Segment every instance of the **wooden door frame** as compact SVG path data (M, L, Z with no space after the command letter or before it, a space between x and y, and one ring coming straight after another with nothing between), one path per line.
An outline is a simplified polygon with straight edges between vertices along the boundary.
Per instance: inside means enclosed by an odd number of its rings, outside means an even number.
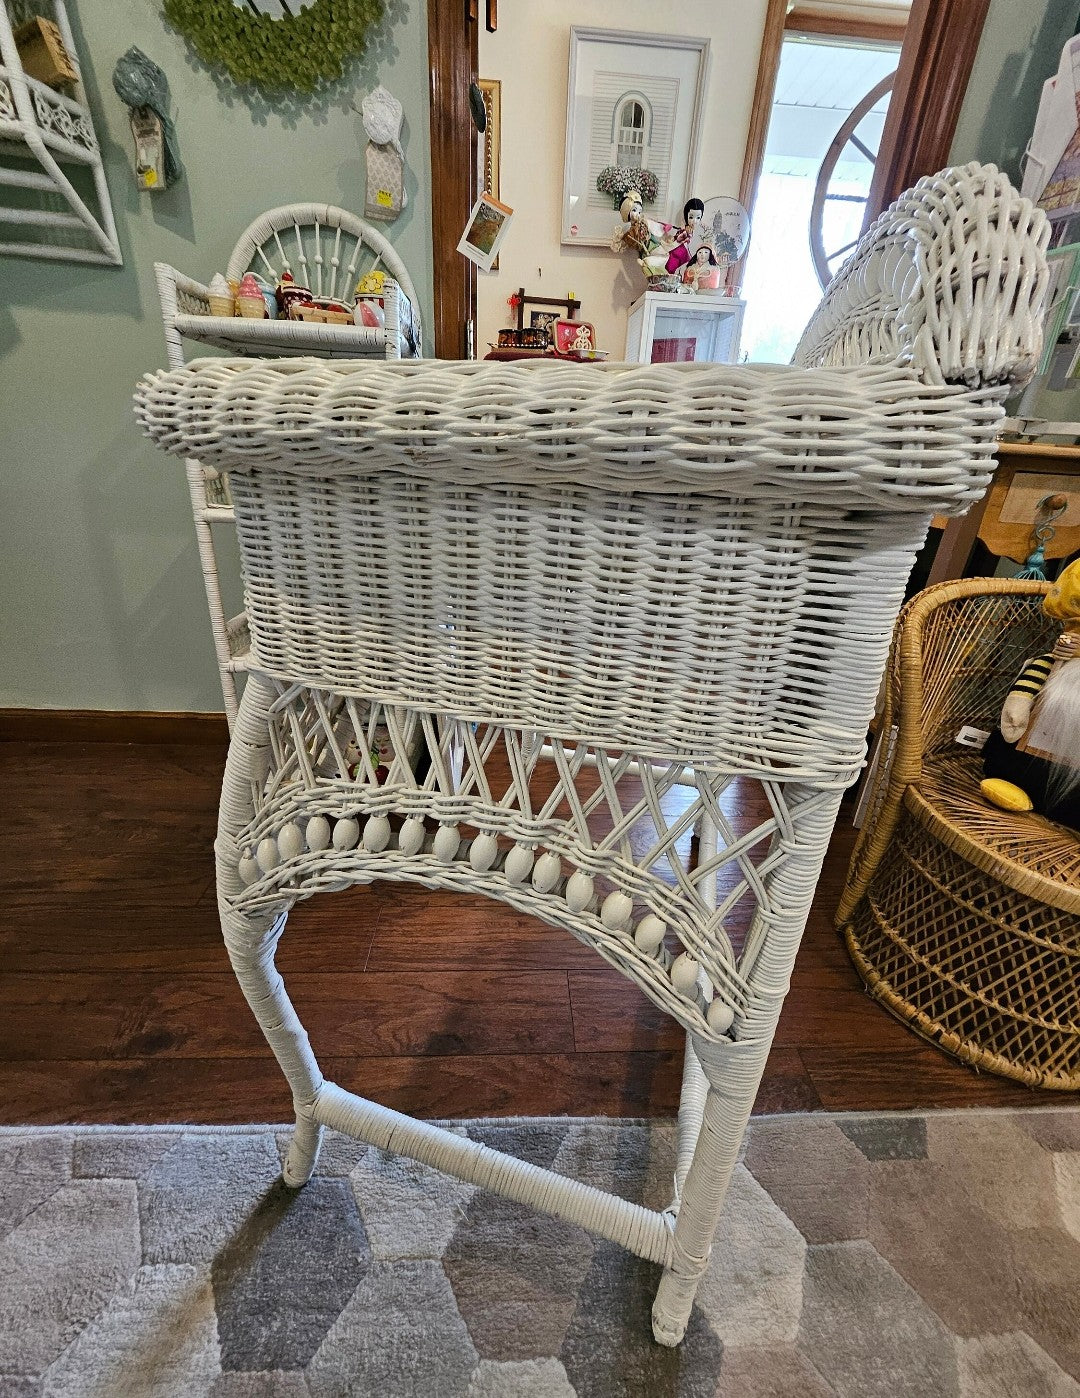
M476 266L456 250L477 195L476 131L469 104L469 85L477 77L479 14L475 0L427 0L429 69L431 169L431 219L434 311L433 324L436 357L447 359L468 358L476 315Z
M479 15L476 0L427 0L430 85L431 172L435 342L437 355L450 359L467 355L469 327L476 327L476 270L455 248L477 194L474 128L468 102L468 84L477 77ZM901 49L897 78L884 128L867 211L868 220L921 176L945 166L989 7L989 0L913 0ZM740 185L740 201L751 210L764 156L765 140L790 0L768 0L756 89ZM801 32L806 32L808 11L793 10Z
M866 217L867 224L921 176L932 174L947 165L963 101L968 87L991 0L913 0L872 182Z

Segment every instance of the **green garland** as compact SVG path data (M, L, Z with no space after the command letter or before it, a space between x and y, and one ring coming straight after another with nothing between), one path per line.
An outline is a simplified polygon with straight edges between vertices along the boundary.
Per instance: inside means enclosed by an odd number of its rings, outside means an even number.
M309 92L342 76L345 60L364 51L368 29L383 16L383 0L315 0L293 14L277 18L235 5L233 0L163 0L166 19L189 40L205 63L223 65L238 84L253 84L269 89L290 87Z

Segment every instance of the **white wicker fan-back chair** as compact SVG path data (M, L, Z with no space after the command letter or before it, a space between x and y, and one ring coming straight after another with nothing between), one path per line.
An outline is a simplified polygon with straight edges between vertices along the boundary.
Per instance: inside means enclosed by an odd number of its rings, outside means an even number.
M260 320L211 318L209 288L162 262L155 265L169 367L177 368L185 364L184 338L255 353L298 354L351 358L362 352L391 360L421 355L422 338L420 307L414 284L400 256L379 230L346 209L310 202L281 206L263 213L247 227L232 250L226 269L227 278L238 281L250 269L274 286L286 270L316 295L351 301L360 276L379 268L392 275L401 291L384 297L385 326L377 329L279 321L272 324ZM226 713L231 728L240 702L237 676L247 669L249 635L245 615L228 616L220 580L213 526L227 524L233 515L226 474L192 458L186 468L198 548Z
M420 344L420 308L416 291L405 265L388 240L373 226L345 209L314 203L300 203L269 210L251 223L235 245L225 274L229 279L239 279L250 269L276 285L284 271L290 272L298 283L308 286L316 296L333 297L351 303L359 276L371 270L384 270L397 281L411 304L416 343ZM389 352L387 358L399 357Z
M208 360L146 378L136 396L138 417L159 445L231 471L244 567L253 661L227 760L216 849L219 901L226 944L239 981L293 1090L297 1122L284 1176L294 1186L309 1178L327 1125L569 1219L662 1265L653 1332L666 1345L681 1340L772 1039L842 792L857 774L903 586L933 512L961 512L986 488L1001 400L1037 361L1047 222L991 167L968 166L921 182L878 221L830 287L790 366L268 362ZM289 909L299 898L380 878L485 893L570 932L630 978L688 1031L673 1202L656 1213L374 1104L325 1080L273 962ZM737 821L735 779L761 784L770 816L750 832ZM695 824L702 830L696 864L684 868L675 844Z

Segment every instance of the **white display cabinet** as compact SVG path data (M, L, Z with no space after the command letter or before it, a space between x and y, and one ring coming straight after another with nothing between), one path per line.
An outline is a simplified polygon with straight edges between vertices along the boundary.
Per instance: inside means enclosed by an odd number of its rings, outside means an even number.
M627 362L706 362L733 363L738 361L745 302L733 297L647 291L629 307L625 356Z

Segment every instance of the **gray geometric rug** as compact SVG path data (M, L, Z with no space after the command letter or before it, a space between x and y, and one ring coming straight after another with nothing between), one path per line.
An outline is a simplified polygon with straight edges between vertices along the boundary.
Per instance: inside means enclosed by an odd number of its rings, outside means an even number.
M1080 1109L1064 1108L899 1115L804 1115L754 1120L686 1340L674 1352L652 1343L648 1318L659 1270L584 1232L328 1132L314 1181L296 1194L277 1178L288 1133L275 1128L36 1128L0 1130L0 1396L6 1398L645 1398L1080 1398ZM670 1196L673 1130L667 1122L533 1119L458 1124L474 1138L657 1207Z

